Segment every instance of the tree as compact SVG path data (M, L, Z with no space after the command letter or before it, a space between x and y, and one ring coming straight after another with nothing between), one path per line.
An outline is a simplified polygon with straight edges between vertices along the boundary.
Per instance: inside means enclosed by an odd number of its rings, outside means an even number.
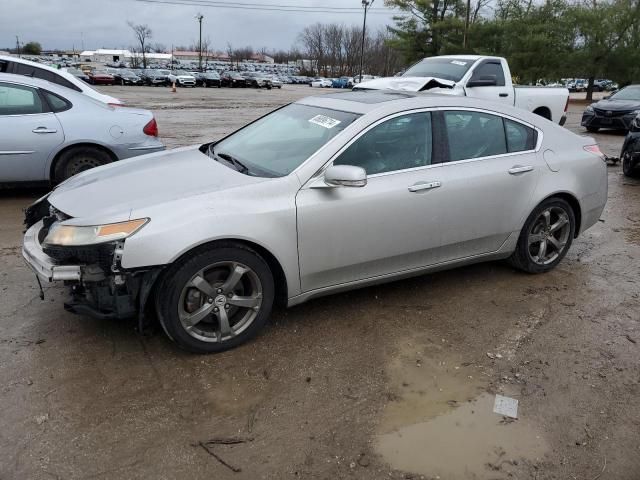
M31 41L30 41L23 46L22 52L23 54L32 55L40 55L42 50L41 44L39 42Z
M138 42L140 46L140 50L142 57L143 68L147 67L146 53L150 53L150 48L147 42L149 40L152 38L152 30L145 24L139 24L137 25L130 21L127 23L133 31Z

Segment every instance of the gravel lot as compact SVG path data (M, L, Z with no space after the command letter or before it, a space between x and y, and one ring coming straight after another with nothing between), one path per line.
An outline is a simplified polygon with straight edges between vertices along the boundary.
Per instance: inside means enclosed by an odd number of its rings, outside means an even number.
M191 478L279 479L290 478L337 479L427 478L456 479L640 479L640 318L639 297L640 221L640 183L623 177L619 166L609 167L609 201L601 221L575 242L566 259L550 274L534 276L519 273L502 263L487 263L323 298L273 315L272 322L256 340L235 350L207 357L181 353L160 333L144 338L134 332L135 322L100 321L76 316L63 311L64 290L47 287L45 302L38 298L35 279L20 257L22 209L43 191L0 191L0 406L0 479L160 479ZM286 85L282 90L180 89L174 94L164 87L104 87L103 91L155 112L163 141L171 148L217 138L278 106L311 93L328 92ZM519 420L507 421L491 412L496 392L519 400ZM616 132L595 135L606 153L617 156L625 134ZM567 127L578 132L582 105L572 104ZM205 442L232 438L240 441L231 445Z

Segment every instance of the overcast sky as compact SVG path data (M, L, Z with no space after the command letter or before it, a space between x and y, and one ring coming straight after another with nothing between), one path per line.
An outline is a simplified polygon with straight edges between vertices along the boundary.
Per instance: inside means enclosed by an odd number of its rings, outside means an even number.
M189 46L198 40L198 24L194 17L199 12L203 14L203 38L209 37L215 49L224 50L228 41L236 48L247 46L288 49L296 41L298 34L305 26L319 21L324 23L335 22L361 25L362 14L265 11L261 11L215 7L141 3L135 0L2 0L3 7L0 17L0 48L15 46L17 34L22 42L39 41L45 49L75 49L118 48L126 48L136 43L133 34L126 21L149 24L153 32L152 42L162 43L170 48L172 44ZM242 3L311 6L350 7L361 8L361 0L228 0ZM367 28L377 29L392 23L392 13L382 13L368 15ZM377 0L373 7L383 7L383 0Z

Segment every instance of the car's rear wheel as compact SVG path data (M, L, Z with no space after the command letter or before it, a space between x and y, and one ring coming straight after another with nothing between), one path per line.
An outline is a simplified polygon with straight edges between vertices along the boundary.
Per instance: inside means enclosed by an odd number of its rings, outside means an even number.
M571 206L564 200L560 198L551 198L541 203L529 216L520 234L515 251L509 259L510 263L517 268L530 273L543 273L552 269L563 259L571 245L575 231L575 214Z
M589 126L586 127L586 128L588 132L595 133L597 133L599 131L599 127Z
M54 182L58 183L63 181L70 177L86 170L110 163L114 159L106 152L98 148L89 146L83 146L70 149L62 153L56 163L54 171Z
M255 251L240 245L226 244L193 255L169 268L164 275L156 295L156 304L160 322L168 336L183 349L196 353L209 353L218 352L238 346L253 337L267 321L273 305L275 288L272 274L266 262Z

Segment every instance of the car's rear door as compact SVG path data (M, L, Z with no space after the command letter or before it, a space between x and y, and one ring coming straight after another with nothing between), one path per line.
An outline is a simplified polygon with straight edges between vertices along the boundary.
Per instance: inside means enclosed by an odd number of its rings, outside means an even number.
M22 85L10 83L0 82L0 182L37 181L48 179L45 170L45 166L52 151L65 140L61 124L40 95L37 89Z
M532 211L531 198L539 177L546 168L543 159L536 154L539 132L531 126L493 113L480 110L444 110L433 116L436 122L442 125L443 140L446 144L446 156L434 179L442 183L434 199L438 204L438 221L436 225L441 243L438 258L443 262L496 252L512 234L516 235L525 217Z

